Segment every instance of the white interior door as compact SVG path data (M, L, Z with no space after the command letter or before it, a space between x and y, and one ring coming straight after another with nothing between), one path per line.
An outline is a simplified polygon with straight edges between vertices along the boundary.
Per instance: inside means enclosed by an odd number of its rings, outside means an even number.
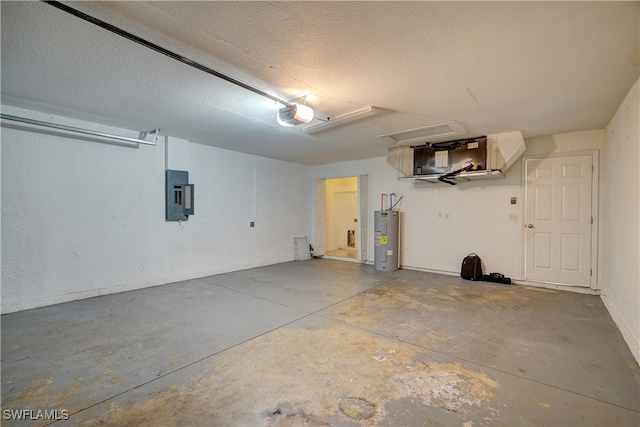
M576 155L538 159L526 159L525 164L526 183L525 188L525 249L526 253L525 270L525 280L566 285L590 287L592 274L592 243L593 155Z
M325 242L326 234L326 214L325 210L326 196L326 183L324 179L318 179L316 186L316 218L315 237L314 256L323 256L326 252Z
M369 210L368 191L368 175L360 175L358 178L358 191L359 213L359 223L360 227L359 240L359 255L358 260L363 263L367 262L368 242L368 214Z

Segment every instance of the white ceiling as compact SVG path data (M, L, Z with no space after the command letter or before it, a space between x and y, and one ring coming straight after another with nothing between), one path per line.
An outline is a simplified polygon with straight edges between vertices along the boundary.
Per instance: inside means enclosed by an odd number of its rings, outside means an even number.
M194 142L311 165L383 156L394 141L377 136L455 119L465 129L468 137L519 129L527 137L605 127L639 75L640 2L323 2L239 1L217 2L64 2L70 6L287 101L304 94L318 117L333 117L368 106L377 108L378 114L314 134L305 134L300 127L284 128L277 125L274 117L280 104L150 50L41 2L1 2L2 102L138 130L160 127L162 132Z

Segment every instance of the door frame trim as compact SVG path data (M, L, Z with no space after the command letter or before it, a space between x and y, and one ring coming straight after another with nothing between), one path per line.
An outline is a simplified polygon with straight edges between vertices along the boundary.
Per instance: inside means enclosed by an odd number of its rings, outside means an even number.
M326 253L326 206L323 207L325 212L323 216L324 220L323 229L324 230L322 238L323 243L322 246L318 246L319 234L318 230L320 226L318 219L318 189L321 183L324 187L324 196L325 200L322 204L326 204L326 180L321 178L317 178L314 183L313 196L313 214L314 228L313 226L314 234L313 244L314 246L314 256L319 257L323 257ZM317 250L320 247L322 247L322 251Z
M552 158L590 155L592 159L592 179L591 202L591 215L593 222L591 229L591 269L590 286L587 288L596 291L600 291L599 246L599 232L600 228L599 211L599 205L600 161L599 159L600 149L571 151L537 155L522 156L521 161L521 171L523 202L521 214L523 219L526 218L527 200L527 174L526 164L527 160L538 159L542 160ZM525 284L544 284L556 288L574 288L576 287L554 283L533 281L527 278L527 266L526 262L527 256L526 250L527 246L526 231L523 226L522 237L522 243L523 247L522 254L523 275Z
M317 233L317 213L316 198L316 191L319 181L324 181L326 184L326 180L348 178L357 178L357 193L358 215L358 230L361 230L360 218L361 214L360 185L360 176L365 175L370 179L370 173L368 172L363 173L325 176L315 177L314 200L314 233ZM369 262L368 260L361 260L362 254L362 240L361 231L358 234L358 246L357 244L358 259L353 259L340 257L326 256L326 236L325 239L325 254L323 258L359 263L363 263L365 264ZM367 210L368 229L370 229L370 212ZM368 182L367 195L368 199L370 195L370 182ZM326 211L325 213L325 234L326 232ZM368 200L368 206L370 204L370 200ZM367 247L367 254L369 251Z
M358 262L363 264L367 263L369 256L370 258L369 246L371 226L370 219L370 174L368 173L362 173L357 175L357 192L358 214ZM362 178L366 176L366 197L364 201L363 199L361 190ZM363 223L362 218L366 216L366 235L363 231ZM366 207L363 211L363 203Z

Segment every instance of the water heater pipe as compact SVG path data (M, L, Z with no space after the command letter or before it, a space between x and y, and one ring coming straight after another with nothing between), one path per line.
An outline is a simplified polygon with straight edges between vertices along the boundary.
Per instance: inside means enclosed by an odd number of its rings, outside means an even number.
M399 196L401 197L396 201L396 203L391 206L391 210L393 210L393 207L394 209L396 205L402 200L403 196Z

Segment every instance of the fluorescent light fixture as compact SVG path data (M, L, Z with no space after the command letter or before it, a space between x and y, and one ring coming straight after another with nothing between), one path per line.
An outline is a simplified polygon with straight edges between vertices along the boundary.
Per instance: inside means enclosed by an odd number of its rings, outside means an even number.
M328 120L324 122L320 122L304 127L303 130L306 133L312 133L317 132L333 127L337 126L366 117L376 114L378 112L374 107L370 106L347 113Z
M397 145L407 145L424 143L465 134L466 132L462 126L455 121L446 121L448 122L437 123L422 127L405 130L379 135L380 138L385 137L392 139Z
M293 105L282 108L278 111L276 118L278 123L282 126L295 126L300 124L307 123L313 119L314 115L314 110L305 105L299 104L293 104Z

